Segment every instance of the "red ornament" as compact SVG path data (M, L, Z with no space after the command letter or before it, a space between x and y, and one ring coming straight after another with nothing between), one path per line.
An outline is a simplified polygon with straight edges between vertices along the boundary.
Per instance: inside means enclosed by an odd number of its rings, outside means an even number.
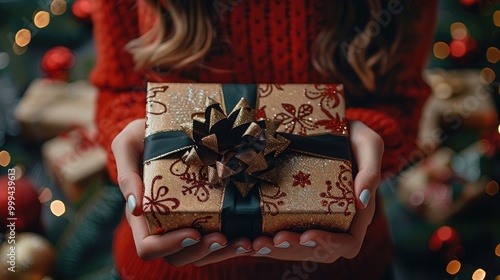
M59 46L50 49L45 53L42 59L41 64L42 69L45 71L49 79L52 79L66 81L68 80L69 74L70 69L74 66L75 61L75 57L71 50L65 47Z
M0 176L0 183L0 210L0 231L5 232L11 228L7 228L12 221L15 225L15 231L19 232L26 231L35 231L41 229L40 217L41 213L41 203L39 202L37 190L33 182L24 176L18 179L13 181L15 184L15 188L9 189L9 180L8 176ZM9 196L13 195L15 204L12 212L8 208Z

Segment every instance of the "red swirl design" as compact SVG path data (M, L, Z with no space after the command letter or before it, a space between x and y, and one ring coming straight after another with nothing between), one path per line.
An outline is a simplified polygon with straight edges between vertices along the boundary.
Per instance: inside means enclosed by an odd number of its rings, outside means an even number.
M170 167L170 171L172 175L176 176L187 184L182 186L182 194L186 195L190 194L196 196L199 202L205 202L209 200L210 196L210 191L214 187L208 183L208 177L206 173L204 168L199 168L197 172L190 172L191 166L184 164L181 158L173 163Z
M354 199L353 184L351 180L348 180L346 173L352 173L351 168L345 165L340 165L341 170L338 175L338 180L335 184L335 187L341 191L341 195L337 196L332 193L333 186L331 181L326 181L327 188L326 192L321 192L320 195L323 199L321 202L322 206L327 207L327 214L332 214L332 208L335 204L339 206L344 210L344 215L348 216L352 214L349 210L349 205L354 203Z
M161 227L161 223L156 214L164 215L168 215L172 209L178 208L181 202L176 198L170 198L165 196L169 193L169 189L167 186L163 185L157 188L155 185L157 181L164 177L160 175L158 175L153 178L150 195L143 195L146 201L143 206L143 211L151 211L152 215L156 222L159 229ZM172 205L170 206L165 203L169 201Z

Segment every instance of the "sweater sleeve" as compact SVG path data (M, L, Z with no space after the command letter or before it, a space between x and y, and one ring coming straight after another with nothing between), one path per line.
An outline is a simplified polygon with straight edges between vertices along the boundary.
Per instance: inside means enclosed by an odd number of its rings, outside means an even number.
M125 44L139 36L138 7L136 0L123 0L117 1L95 0L93 4L93 12L92 16L96 51L96 64L91 74L91 81L99 90L95 120L99 133L99 143L108 151L108 171L112 180L116 181L116 166L110 146L115 136L131 121L145 116L145 82L141 73L135 71L132 56L124 50Z
M412 2L417 6L411 7L418 13L415 20L405 32L407 36L418 36L416 44L412 50L403 54L401 58L402 71L399 72L398 81L394 86L389 99L372 102L369 108L348 108L346 117L351 120L360 120L380 135L384 141L385 149L382 161L382 177L389 177L396 174L412 161L417 159L415 152L417 148L416 137L422 108L427 98L431 92L431 88L423 81L423 73L431 48L437 17L438 1L425 0L418 3Z

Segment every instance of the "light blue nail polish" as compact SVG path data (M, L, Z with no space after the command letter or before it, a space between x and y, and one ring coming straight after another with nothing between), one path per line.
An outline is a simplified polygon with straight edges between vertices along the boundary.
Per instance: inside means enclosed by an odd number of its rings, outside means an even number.
M299 243L302 245L308 247L314 247L316 246L316 242L312 240L310 240L304 243Z
M129 211L130 211L132 214L136 206L136 199L134 195L129 195L127 199Z
M191 238L187 238L185 239L181 242L181 246L186 247L193 245L199 242L201 240L195 240Z
M267 247L265 247L261 248L258 252L257 250L256 255L266 255L270 253L271 253L271 249Z
M239 247L235 249L235 254L247 253L248 252L252 250L248 250L242 247Z
M220 244L216 242L215 242L211 244L209 248L210 251L215 251L223 248L224 247Z
M275 245L275 247L285 249L290 247L290 242L286 241L283 242L279 244Z
M359 198L365 208L367 206L370 199L371 194L370 190L366 189L364 189L361 193L359 197Z

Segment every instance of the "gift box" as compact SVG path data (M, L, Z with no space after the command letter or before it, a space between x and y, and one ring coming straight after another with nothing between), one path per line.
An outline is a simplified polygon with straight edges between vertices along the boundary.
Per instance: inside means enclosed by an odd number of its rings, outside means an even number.
M266 84L252 85L216 84L150 83L148 87L143 177L144 183L143 209L152 235L183 228L195 228L202 233L221 232L230 238L241 236L273 235L282 230L301 231L317 229L339 232L347 231L355 213L353 186L353 172L345 111L345 100L342 86L333 84Z
M92 124L94 115L97 92L95 88L86 81L80 81L69 83L54 80L42 79L37 79L32 82L15 108L14 115L21 125L22 129L23 135L29 138L39 140L46 140L55 137L60 133L69 129L74 125L87 126Z
M396 196L410 210L426 220L436 224L442 224L477 201L487 193L487 186L491 179L488 174L489 159L486 154L489 143L485 140L480 140L458 152L446 147L441 147L434 153L400 174Z
M94 127L77 127L64 132L52 139L45 142L42 146L42 155L44 162L49 174L56 183L68 200L74 203L79 202L87 191L95 185L102 185L105 171L107 155L104 149L100 147L96 140L97 132Z

